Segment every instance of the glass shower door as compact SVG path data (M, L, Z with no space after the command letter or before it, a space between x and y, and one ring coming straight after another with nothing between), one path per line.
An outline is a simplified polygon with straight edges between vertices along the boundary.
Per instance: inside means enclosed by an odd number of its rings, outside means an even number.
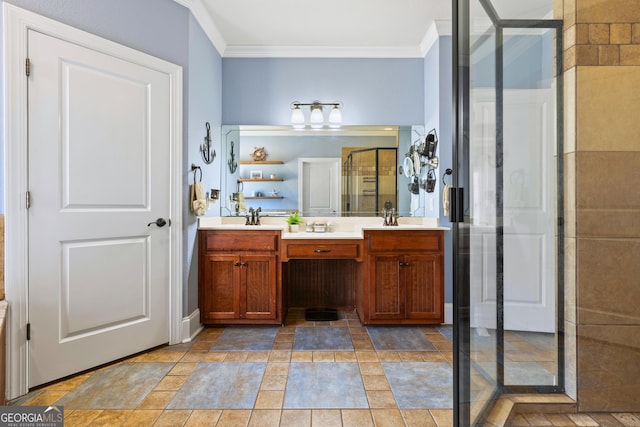
M519 6L525 15L535 12L547 17L552 5L537 1L508 2L501 0L454 0L454 149L452 208L454 265L454 414L456 425L481 425L502 393L536 390L540 392L562 391L562 258L562 188L557 179L562 173L561 118L558 99L562 80L553 74L561 68L561 21L513 18Z
M501 241L501 186L502 168L500 147L496 130L495 110L500 94L496 87L497 28L479 0L460 1L457 13L458 21L457 38L457 57L454 49L454 68L457 72L457 142L454 146L454 158L458 161L453 177L453 187L465 189L456 198L457 221L453 225L454 257L454 303L457 307L454 323L454 350L457 356L454 379L456 386L454 401L456 405L456 425L473 425L484 417L484 412L500 394L500 380L497 368L502 354L496 321L498 314L496 300L482 282L500 286L502 262Z

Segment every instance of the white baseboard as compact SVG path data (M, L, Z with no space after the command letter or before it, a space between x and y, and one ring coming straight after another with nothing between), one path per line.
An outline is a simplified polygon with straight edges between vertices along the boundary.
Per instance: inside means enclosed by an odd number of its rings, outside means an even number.
M203 328L199 320L200 316L200 312L198 308L188 316L182 319L182 342L184 343L191 342L192 340Z
M453 324L453 304L451 303L445 303L444 306L444 324Z

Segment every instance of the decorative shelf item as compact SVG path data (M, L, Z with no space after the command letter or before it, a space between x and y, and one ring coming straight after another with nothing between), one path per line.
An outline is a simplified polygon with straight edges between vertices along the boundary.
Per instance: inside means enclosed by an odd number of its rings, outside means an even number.
M254 149L251 155L253 161L260 162L265 161L267 157L267 153L264 147L254 147Z

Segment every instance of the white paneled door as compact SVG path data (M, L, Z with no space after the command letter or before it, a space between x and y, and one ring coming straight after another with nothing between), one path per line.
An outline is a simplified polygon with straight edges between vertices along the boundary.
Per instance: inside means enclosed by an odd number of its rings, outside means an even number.
M31 204L28 213L28 268L29 280L28 313L31 330L29 345L29 387L35 386L165 343L169 342L170 226L170 109L171 94L168 74L29 29L27 47L32 69L28 81L28 116L29 124L28 175Z
M556 168L552 91L542 89L518 90L504 89L503 214L504 248L504 330L531 331L553 333L556 327L556 283L555 220ZM474 226L471 236L472 255L470 261L471 275L472 327L496 328L496 217L496 196L495 113L494 91L478 91L474 92L475 101L471 106L475 135L471 142L470 153L473 160L470 172L474 190L471 197L471 209Z
M341 177L342 171L340 158L300 158L298 161L298 177L299 181L298 190L299 210L306 216L330 216L339 215L341 210Z

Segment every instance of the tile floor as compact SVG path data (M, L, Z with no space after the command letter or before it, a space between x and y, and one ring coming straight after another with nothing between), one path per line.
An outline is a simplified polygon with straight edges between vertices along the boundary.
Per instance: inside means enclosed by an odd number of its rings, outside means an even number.
M450 327L362 327L355 313L341 313L341 319L333 322L309 322L304 320L304 310L291 310L284 327L222 327L204 329L192 343L160 348L38 389L10 403L14 405L64 405L66 426L283 426L358 426L452 426L452 351ZM640 426L640 414L589 414L524 413L512 415L506 426Z
M363 327L354 313L341 313L341 319L333 322L305 322L303 310L291 310L284 327L259 326L234 326L204 329L192 343L160 348L84 374L40 388L11 403L18 405L64 405L66 426L267 426L448 426L452 424L452 348L447 327Z

